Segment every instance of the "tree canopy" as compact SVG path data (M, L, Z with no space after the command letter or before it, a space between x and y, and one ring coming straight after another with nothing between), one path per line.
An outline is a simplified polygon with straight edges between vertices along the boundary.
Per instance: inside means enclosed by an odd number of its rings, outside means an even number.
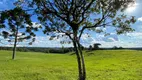
M130 27L130 24L135 22L136 21L134 17L134 16L128 18L125 14L121 13L123 11L127 8L128 4L132 3L135 1L133 0L126 1L116 0L33 0L30 2L29 0L29 5L33 8L34 8L36 13L38 14L38 18L45 27L46 28L44 32L49 34L49 32L53 32L64 33L68 35L69 35L73 34L73 30L78 30L78 37L80 38L84 30L92 30L96 31L96 28L99 27L106 27L108 26L115 27L118 34L120 34L134 30Z

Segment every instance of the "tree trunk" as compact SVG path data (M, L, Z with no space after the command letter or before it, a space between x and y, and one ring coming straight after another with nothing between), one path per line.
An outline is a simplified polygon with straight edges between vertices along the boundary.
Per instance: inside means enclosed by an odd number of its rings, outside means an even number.
M16 40L14 43L13 52L12 59L14 60L15 59L16 51L16 42L17 44Z
M77 41L78 47L80 53L82 64L83 71L82 69L83 75L83 80L87 79L86 78L86 71L84 58L82 51L82 49L79 41Z
M75 50L76 55L78 64L79 78L79 80L86 80L86 72L84 58L82 52L82 51L79 41L77 37L77 32L74 32L74 36L73 43Z
M17 31L15 33L15 37L13 49L12 59L14 60L15 58L16 52L17 40L18 31L18 27L17 26Z
M81 58L78 51L76 42L73 42L73 44L74 46L77 59L78 66L79 76L79 80L84 80L81 78L83 78L82 74L83 76L82 69Z

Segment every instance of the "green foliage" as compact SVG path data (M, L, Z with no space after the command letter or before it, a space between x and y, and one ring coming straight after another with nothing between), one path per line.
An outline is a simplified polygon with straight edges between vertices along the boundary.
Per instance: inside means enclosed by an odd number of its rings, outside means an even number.
M30 52L17 52L18 54L16 55L18 55L16 60L11 60L11 51L0 51L0 80L46 80L76 80L77 78L77 68L76 59L75 55L65 54L49 54ZM84 51L86 63L87 75L87 80L141 80L142 78L141 74L142 72L142 51L122 50L103 50L101 51L96 51L88 52Z

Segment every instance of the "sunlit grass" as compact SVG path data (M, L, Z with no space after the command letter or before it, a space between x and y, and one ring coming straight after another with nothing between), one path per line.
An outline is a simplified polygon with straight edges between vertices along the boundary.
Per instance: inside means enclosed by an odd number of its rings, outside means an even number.
M77 67L76 57L75 55L67 54L49 54L30 52L17 52L16 58L15 60L11 60L11 51L0 51L0 80L77 80L77 74L78 76ZM102 51L94 51L88 52L84 51L85 55L86 66L87 70L87 80L142 80L142 51L119 50L115 51L116 50L104 50Z

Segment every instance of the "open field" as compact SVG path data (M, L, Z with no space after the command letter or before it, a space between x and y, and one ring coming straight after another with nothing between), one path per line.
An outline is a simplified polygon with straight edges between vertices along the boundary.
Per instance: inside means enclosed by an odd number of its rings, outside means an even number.
M67 54L49 54L30 52L17 52L16 58L15 60L11 60L11 51L0 51L0 80L77 80L77 74L78 76L77 67L76 57L75 55L71 55L71 53ZM85 52L84 50L85 56L86 65L87 71L87 80L142 80L142 51L124 50L102 50L104 51L99 51Z

